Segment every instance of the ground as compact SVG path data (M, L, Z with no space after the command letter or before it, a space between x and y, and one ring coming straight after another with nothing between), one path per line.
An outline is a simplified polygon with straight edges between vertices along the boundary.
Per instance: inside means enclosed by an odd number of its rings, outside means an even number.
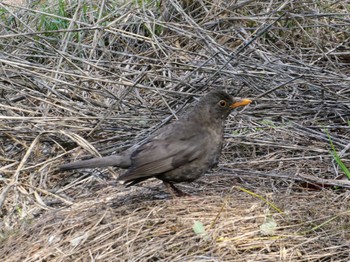
M224 1L220 2L182 1L94 1L40 1L15 7L5 1L0 4L0 69L0 261L304 261L350 261L349 165L350 133L349 42L349 11L346 3L325 1L293 2L273 1ZM219 165L197 181L178 185L193 198L172 198L157 179L147 181L139 186L127 188L115 180L122 171L116 168L79 170L64 172L57 169L59 165L73 160L101 155L117 154L179 116L202 95L213 89L223 89L234 95L253 99L252 104L233 113L225 125L225 143Z

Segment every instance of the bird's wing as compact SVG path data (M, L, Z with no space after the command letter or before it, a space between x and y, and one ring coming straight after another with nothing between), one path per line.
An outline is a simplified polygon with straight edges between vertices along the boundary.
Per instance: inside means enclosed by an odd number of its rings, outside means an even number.
M167 136L154 137L141 146L132 154L131 161L131 166L128 171L119 177L118 180L129 181L139 178L151 177L174 169L185 164L193 161L201 156L206 151L205 146L209 139L206 135L200 132L196 132L190 134L186 133L178 134L180 133L174 134L174 138Z

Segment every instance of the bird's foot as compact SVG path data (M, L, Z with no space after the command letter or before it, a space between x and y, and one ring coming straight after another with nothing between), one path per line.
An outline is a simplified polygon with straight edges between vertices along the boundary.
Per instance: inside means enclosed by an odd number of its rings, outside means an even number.
M173 198L180 197L193 197L193 196L189 194L184 192L177 188L171 183L163 181L163 183L168 191L172 196Z

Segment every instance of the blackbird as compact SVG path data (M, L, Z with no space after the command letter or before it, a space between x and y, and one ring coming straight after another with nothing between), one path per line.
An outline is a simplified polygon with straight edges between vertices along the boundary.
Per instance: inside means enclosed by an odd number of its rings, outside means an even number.
M224 123L231 111L235 108L249 104L252 100L246 99L235 98L223 91L212 91L204 96L178 120L164 126L143 142L133 146L119 154L87 160L83 160L62 165L58 168L62 170L113 166L128 169L125 173L119 176L117 180L125 182L126 186L134 185L140 182L153 177L161 179L172 196L183 196L188 195L172 185L175 183L184 182L191 182L197 179L212 167L218 163L223 143Z

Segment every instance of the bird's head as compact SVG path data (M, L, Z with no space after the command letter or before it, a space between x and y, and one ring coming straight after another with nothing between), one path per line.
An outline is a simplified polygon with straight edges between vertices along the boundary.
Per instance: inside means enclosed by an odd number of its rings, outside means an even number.
M226 119L232 110L238 107L245 106L251 103L252 101L248 99L244 98L243 99L241 98L233 97L225 92L223 91L212 91L205 95L200 101L201 105L206 107L209 108L209 113L215 118L217 118Z

